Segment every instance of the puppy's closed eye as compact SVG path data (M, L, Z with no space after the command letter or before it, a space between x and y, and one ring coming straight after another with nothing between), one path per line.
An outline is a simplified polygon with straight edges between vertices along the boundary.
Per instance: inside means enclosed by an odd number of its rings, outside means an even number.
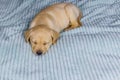
M31 43L36 44L37 44L37 42L32 40L30 40Z
M46 45L48 43L43 43L43 45Z
M49 44L49 42L44 42L43 45L45 45Z
M32 42L35 44L37 44L37 42Z

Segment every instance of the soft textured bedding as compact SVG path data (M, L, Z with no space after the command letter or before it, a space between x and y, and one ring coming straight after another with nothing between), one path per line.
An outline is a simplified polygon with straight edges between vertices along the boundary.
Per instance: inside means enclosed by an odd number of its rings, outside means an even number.
M120 0L0 0L0 80L120 80ZM73 30L67 31L62 33L60 38L56 44L50 48L46 55L40 56L36 56L31 52L31 48L29 44L25 42L24 38L23 33L29 26L29 24L33 17L42 9L56 2L71 2L81 8L83 15L82 21L83 25L82 27Z

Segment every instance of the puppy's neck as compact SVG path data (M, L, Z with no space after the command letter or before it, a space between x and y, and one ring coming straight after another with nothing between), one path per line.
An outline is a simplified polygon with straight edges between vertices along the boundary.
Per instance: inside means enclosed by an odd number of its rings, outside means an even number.
M57 30L48 26L49 25L41 24L32 28L37 29L48 29L46 30L50 29L48 30L53 30L59 33L61 32Z
M33 29L33 31L38 31L43 30L47 31L48 30L53 30L46 25L42 24L40 25L38 25L30 29Z

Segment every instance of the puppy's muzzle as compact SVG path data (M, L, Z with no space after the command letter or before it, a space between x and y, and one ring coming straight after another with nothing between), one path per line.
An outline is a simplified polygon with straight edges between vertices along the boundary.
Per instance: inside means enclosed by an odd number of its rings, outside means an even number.
M40 50L35 53L38 55L42 55L42 50L41 52Z

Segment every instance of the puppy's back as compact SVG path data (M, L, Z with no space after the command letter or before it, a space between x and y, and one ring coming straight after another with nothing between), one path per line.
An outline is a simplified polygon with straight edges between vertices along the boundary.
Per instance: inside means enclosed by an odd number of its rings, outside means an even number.
M73 15L70 17L73 17L77 19L77 18L79 15L79 9L74 5L70 3L56 3L58 4L54 4L40 11L40 13L38 13L32 21L30 27L28 28L30 28L43 24L41 25L45 25L54 30L58 32L60 32L64 29L69 26L70 19L69 14Z
M41 24L46 24L47 25L48 24L49 25L47 22L51 23L49 22L53 21L54 25L58 26L57 25L63 26L60 24L62 23L58 23L63 21L64 23L67 19L68 20L66 15L64 14L66 14L64 8L68 3L57 3L52 5L47 7L39 12L34 18L31 23L29 28L31 28ZM62 21L58 21L58 19L60 20ZM51 18L48 17L52 16L51 17Z

